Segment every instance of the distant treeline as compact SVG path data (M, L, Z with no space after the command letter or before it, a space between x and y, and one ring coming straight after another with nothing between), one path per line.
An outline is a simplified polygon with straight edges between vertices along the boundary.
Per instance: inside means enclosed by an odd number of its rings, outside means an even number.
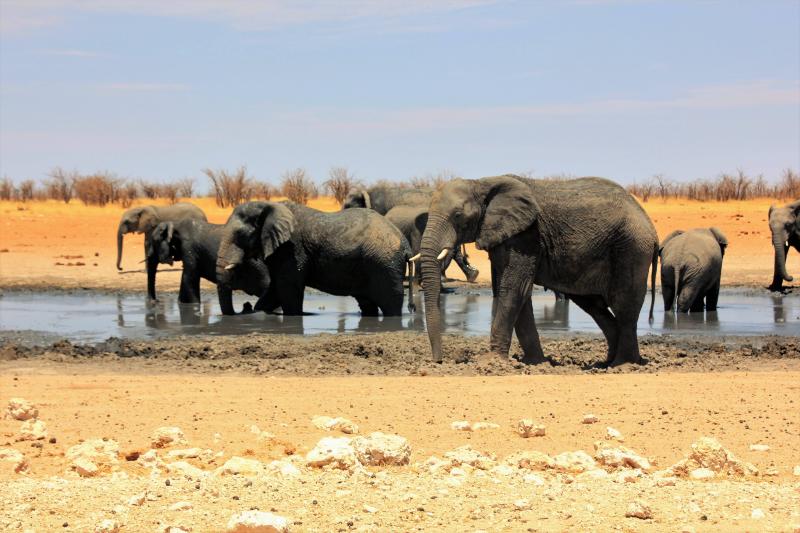
M75 198L87 205L117 204L128 208L136 199L164 199L171 203L196 196L195 178L185 178L166 183L159 183L123 178L111 172L98 172L87 174L55 168L49 173L48 178L40 183L30 179L22 181L17 185L7 177L0 180L0 200L26 201L50 199L68 203ZM705 201L730 201L760 198L771 198L788 200L800 198L800 176L793 169L786 169L775 183L770 183L761 175L750 177L740 170L734 175L724 173L713 179L699 179L688 182L679 182L657 175L642 183L635 183L627 187L628 191L645 202L653 198L667 199L676 198ZM305 169L299 168L285 172L276 185L249 176L245 166L231 171L223 169L203 169L210 186L210 193L220 207L231 207L250 200L267 199L278 196L286 197L295 202L304 204L320 195L320 189ZM345 167L332 167L322 186L324 193L331 195L341 204L352 189L365 185ZM400 181L377 180L370 183L412 188L428 187L435 188L458 176L449 170ZM568 175L554 175L541 179L569 179ZM527 177L534 177L531 172L520 173Z

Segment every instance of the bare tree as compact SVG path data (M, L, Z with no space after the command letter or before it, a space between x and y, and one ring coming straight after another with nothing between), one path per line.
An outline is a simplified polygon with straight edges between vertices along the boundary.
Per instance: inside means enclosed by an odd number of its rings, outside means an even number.
M298 168L286 172L282 175L281 188L281 193L293 202L305 205L309 200L318 196L318 189L316 185L303 168Z
M216 204L220 207L234 207L250 199L253 193L252 186L252 179L248 178L247 171L245 166L241 166L237 170L230 172L220 169L221 170L204 169L203 171L211 180L215 195Z
M326 189L336 200L341 205L342 205L350 191L357 186L357 182L352 174L351 175L346 167L332 167L329 171L329 179L322 183Z
M45 182L45 186L48 192L49 199L60 200L68 204L71 200L73 196L74 181L77 173L75 172L69 173L65 171L60 167L56 167L50 171L49 175L50 179Z
M34 194L35 184L34 180L29 179L21 182L18 191L19 200L24 202L34 199Z
M194 194L194 189L195 179L186 177L188 178L179 179L176 183L177 189L177 194L182 198L192 198Z

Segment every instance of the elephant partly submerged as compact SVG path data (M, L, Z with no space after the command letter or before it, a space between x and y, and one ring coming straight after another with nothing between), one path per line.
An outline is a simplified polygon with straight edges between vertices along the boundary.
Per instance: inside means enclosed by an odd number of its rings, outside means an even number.
M216 284L221 312L226 315L235 314L232 299L232 290L241 290L258 298L254 310L261 310L270 282L268 269L262 261L255 259L246 260L226 284L218 283L216 268L217 258L225 226L191 219L187 219L176 222L161 222L148 236L145 243L148 280L148 297L156 300L155 282L156 272L159 263L171 264L175 261L182 261L182 273L179 292L179 303L200 303L200 278L205 279ZM246 304L244 312L251 312L253 308Z
M718 227L692 229L688 231L677 230L668 235L662 242L659 248L661 263L661 284L665 311L671 311L676 307L679 312L689 312L716 311L719 294L723 259L728 243L727 239Z
M791 282L794 278L786 271L786 259L789 249L793 247L796 251L800 252L800 199L784 206L770 206L768 217L774 251L774 267L773 280L769 288L773 291L781 291L783 287L783 280Z
M535 363L543 361L544 357L534 319L531 297L534 282L565 294L597 322L608 342L608 363L640 362L637 332L637 321L647 290L647 272L652 267L651 319L655 294L654 289L659 243L653 223L635 199L616 183L600 178L585 178L561 181L532 180L510 175L472 180L454 179L434 194L421 247L421 263L427 328L434 358L442 361L439 260L460 243L475 241L478 248L490 252L493 298L490 343L492 351L507 358L514 330L524 352L524 362Z
M403 293L403 279L411 254L406 240L396 227L375 211L364 209L352 209L328 213L290 202L249 202L236 207L227 222L217 260L217 277L226 284L246 260L253 258L264 261L269 269L271 283L263 308L269 313L280 307L286 315L303 315L304 290L307 286L335 295L355 297L363 315L376 316L379 310L386 316L402 315ZM413 309L413 284L409 285L409 310Z
M187 202L181 202L168 206L155 206L151 205L136 207L126 210L122 215L118 226L117 237L117 257L116 266L118 270L122 270L121 265L124 235L131 232L149 234L160 222L178 222L182 220L198 220L207 222L207 217L199 207Z

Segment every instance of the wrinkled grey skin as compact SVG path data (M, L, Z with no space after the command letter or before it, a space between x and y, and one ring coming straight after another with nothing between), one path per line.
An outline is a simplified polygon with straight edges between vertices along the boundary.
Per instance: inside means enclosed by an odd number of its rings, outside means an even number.
M683 313L690 312L715 311L717 307L723 259L728 242L721 230L715 227L694 229L687 231L678 230L673 232L662 241L659 250L661 262L661 282L665 311L672 311L676 306L678 311Z
M769 212L769 223L774 251L774 271L773 280L769 288L773 291L783 291L783 280L791 282L794 278L786 272L786 257L791 246L800 253L800 199L784 206L771 206Z
M280 307L287 316L303 314L304 291L307 286L335 295L355 297L363 315L377 316L379 308L385 317L402 315L403 291L403 277L411 254L407 242L398 229L375 211L364 209L350 209L333 213L327 213L294 203L250 202L236 207L227 222L217 260L217 276L224 284L239 268L243 261L253 258L265 261L272 281L264 305L265 311L271 312ZM409 286L409 310L413 310L413 288Z
M116 266L118 270L122 270L121 264L124 234L134 232L148 234L161 222L177 222L190 219L207 221L207 217L199 207L189 203L181 202L168 206L144 206L132 208L125 211L121 217L117 233L117 257Z
M395 187L376 186L368 189L358 189L350 192L343 203L343 209L355 208L360 207L374 210L383 215L388 215L390 211L400 206L408 206L428 209L435 190L431 188L418 188L414 189ZM470 264L464 251L458 247L454 247L447 259L442 265L442 273L446 270L451 260L455 260L469 282L475 282L480 272ZM406 227L410 224L416 224L417 220L412 221L407 217L411 216L407 212L400 214L396 213L392 216ZM402 227L398 226L404 234L406 234ZM414 244L409 242L414 251Z
M248 294L259 298L254 310L261 310L270 282L268 270L261 260L247 260L226 285L217 284L216 263L224 226L196 220L184 220L177 222L161 222L146 238L146 257L148 276L148 295L152 300L156 300L155 281L157 267L159 263L171 264L175 261L182 261L182 274L179 293L179 303L200 303L200 278L216 283L221 312L226 315L235 315L232 299L232 290L242 290ZM245 312L253 311L248 302L245 307Z
M421 246L421 261L427 328L435 361L442 360L442 323L439 298L438 254L460 242L475 242L479 249L487 250L491 261L493 298L490 345L493 352L507 358L514 330L524 353L524 362L535 363L545 361L534 319L531 297L534 282L563 293L594 318L608 341L608 363L640 362L636 325L647 290L647 274L652 265L651 285L655 282L658 247L658 238L652 222L633 197L617 184L599 177L560 181L538 181L507 175L475 180L454 180L435 193L429 212L429 218ZM651 296L651 319L654 300L654 289Z

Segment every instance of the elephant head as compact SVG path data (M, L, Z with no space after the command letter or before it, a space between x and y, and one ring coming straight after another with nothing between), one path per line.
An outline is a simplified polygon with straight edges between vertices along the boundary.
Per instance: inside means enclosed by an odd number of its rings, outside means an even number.
M156 214L155 209L151 206L144 206L129 209L123 213L118 227L117 240L117 259L116 266L118 270L122 270L121 264L124 234L132 232L143 233L148 233L153 230L158 222L158 218Z
M343 204L343 209L354 208L365 208L370 209L372 208L370 196L367 190L363 189L352 191L348 194Z
M662 252L667 243L676 237L685 233L685 230L676 230L672 232L667 236L663 239L659 246L659 256Z
M295 219L290 209L285 204L270 202L249 202L236 207L226 223L217 258L217 277L221 284L229 284L232 271L238 267L247 259L254 258L267 259L283 244L290 240L295 227Z
M773 290L780 290L783 281L793 281L793 277L786 272L786 255L788 251L790 241L800 239L800 200L782 207L770 206L768 217L774 251L774 272L773 281L770 287Z
M529 187L513 175L474 180L455 179L445 185L434 194L429 210L427 223L421 245L421 266L427 328L434 359L438 362L442 361L441 344L442 323L439 302L439 295L441 286L440 263L455 247L462 243L476 242L478 249L490 250L507 239L527 229L536 221L539 211L539 207Z

